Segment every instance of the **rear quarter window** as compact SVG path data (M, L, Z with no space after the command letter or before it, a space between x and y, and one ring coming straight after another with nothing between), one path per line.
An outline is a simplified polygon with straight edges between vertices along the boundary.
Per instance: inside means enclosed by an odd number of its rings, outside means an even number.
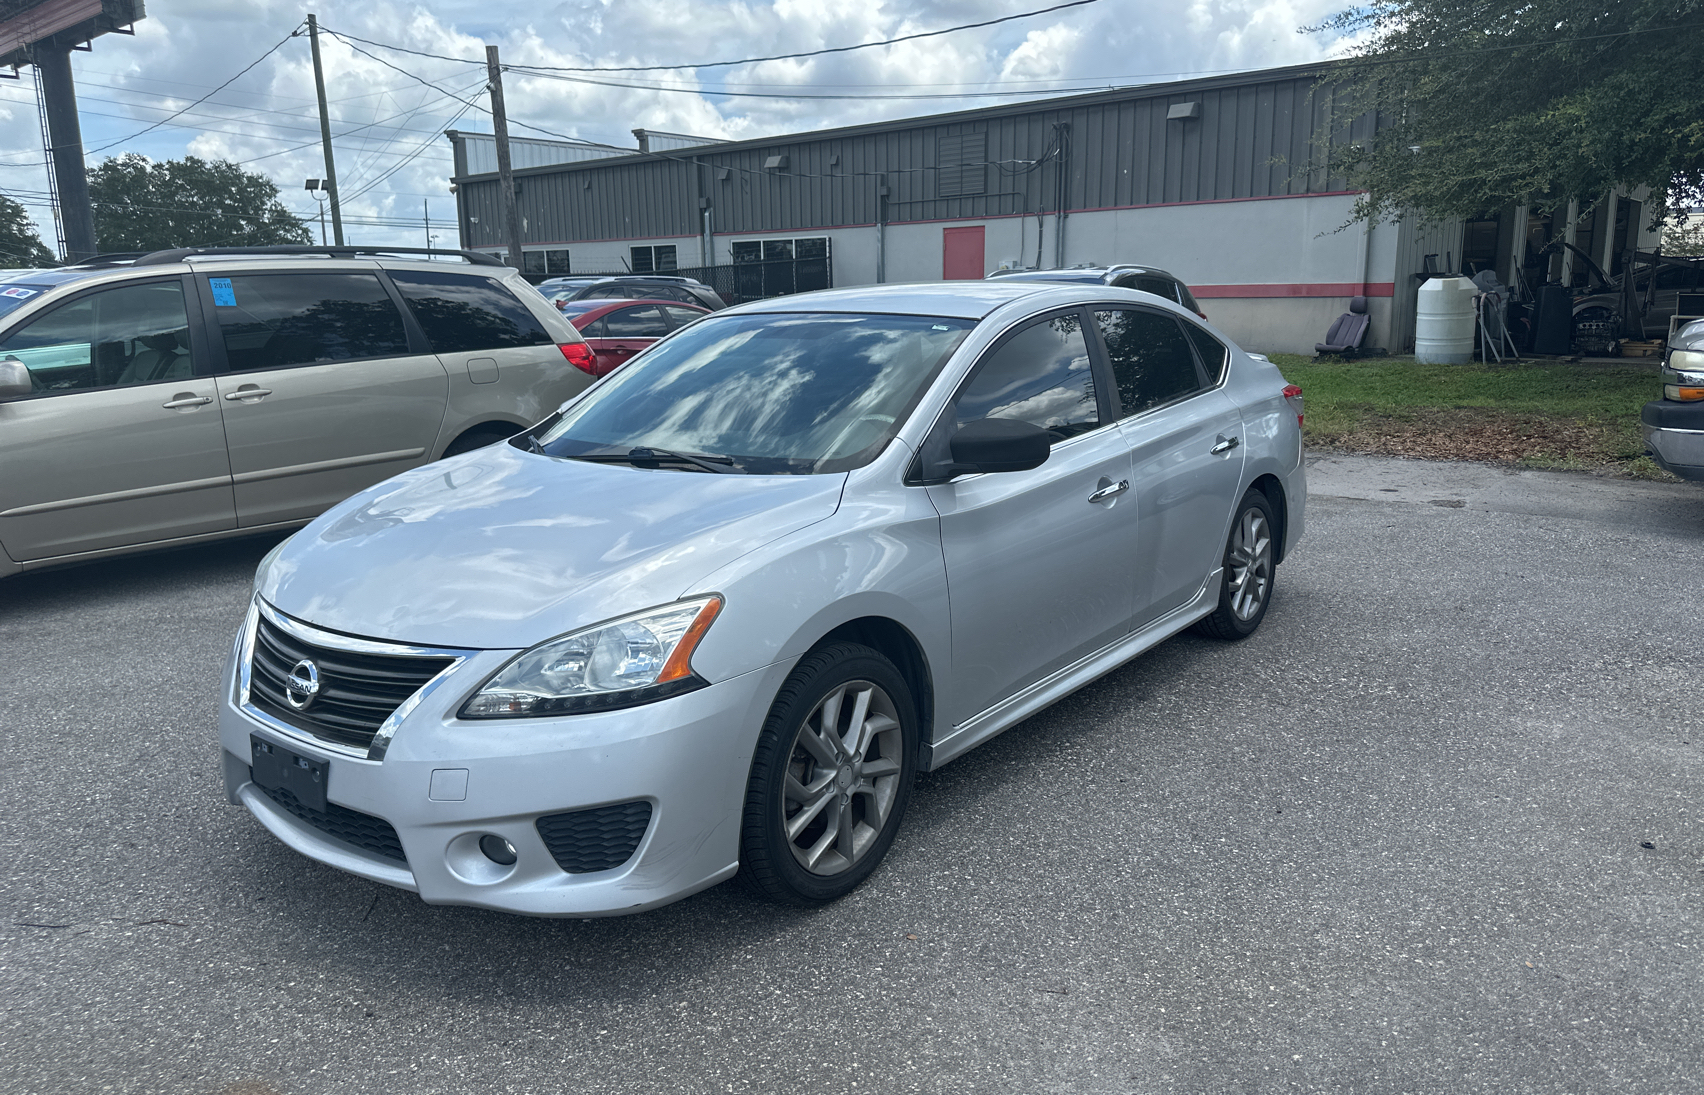
M495 279L473 274L412 271L390 271L389 276L404 297L435 351L440 354L555 344L555 340L531 311Z

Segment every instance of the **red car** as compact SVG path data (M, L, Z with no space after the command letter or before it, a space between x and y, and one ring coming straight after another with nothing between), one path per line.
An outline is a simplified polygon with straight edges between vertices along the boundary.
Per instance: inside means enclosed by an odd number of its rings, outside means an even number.
M710 309L670 300L586 299L575 301L556 301L557 307L586 340L595 355L590 367L579 366L596 378L607 375L662 336L709 313Z

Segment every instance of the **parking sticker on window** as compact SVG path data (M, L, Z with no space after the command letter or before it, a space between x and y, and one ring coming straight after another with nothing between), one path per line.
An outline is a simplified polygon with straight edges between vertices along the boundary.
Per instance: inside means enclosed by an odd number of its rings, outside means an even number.
M215 305L222 307L235 307L236 301L231 278L209 278L209 283L213 296Z
M37 294L38 290L16 287L8 287L0 291L0 297L4 297L20 299L26 299Z

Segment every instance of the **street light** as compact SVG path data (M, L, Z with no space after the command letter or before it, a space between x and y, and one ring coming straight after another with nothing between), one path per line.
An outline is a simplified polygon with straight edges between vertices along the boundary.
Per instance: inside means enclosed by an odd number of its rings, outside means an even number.
M319 206L319 217L321 230L322 246L326 245L325 207L330 197L331 185L329 180L310 178L305 181L304 189L313 193Z

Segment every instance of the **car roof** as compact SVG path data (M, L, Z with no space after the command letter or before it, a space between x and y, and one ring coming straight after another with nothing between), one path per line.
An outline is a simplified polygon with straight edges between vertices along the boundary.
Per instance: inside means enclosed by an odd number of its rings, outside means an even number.
M74 266L62 268L25 268L0 271L0 283L30 287L49 288L111 272L116 267L106 266Z
M729 311L744 313L819 312L854 312L923 315L979 320L1013 300L1057 287L1030 282L974 281L875 285L821 291L773 298L741 305Z
M1117 264L1106 267L1083 267L1055 270L1023 270L995 271L987 276L991 279L1041 280L1069 282L1103 282L1110 277L1132 274L1156 276L1182 282L1179 278L1165 270L1149 266L1130 264Z

